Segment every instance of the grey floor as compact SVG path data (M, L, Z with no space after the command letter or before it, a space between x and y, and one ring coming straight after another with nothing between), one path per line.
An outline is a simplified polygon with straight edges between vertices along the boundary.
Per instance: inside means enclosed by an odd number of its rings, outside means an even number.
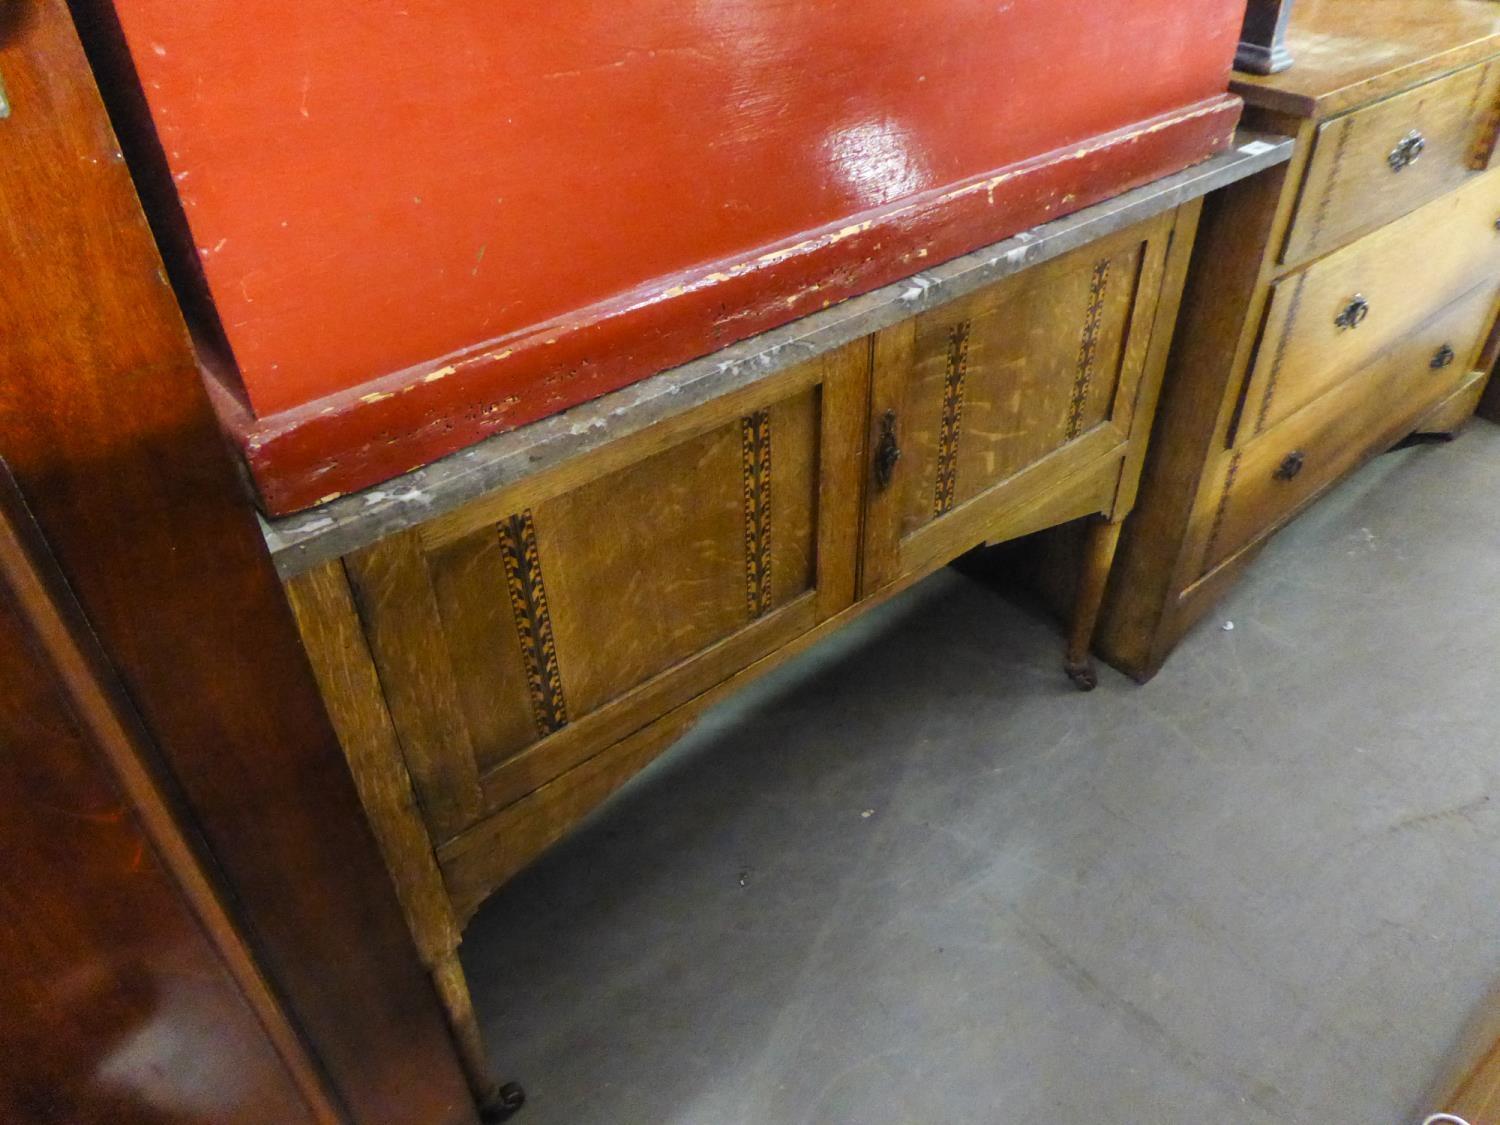
M1059 674L1056 625L973 581L945 571L721 708L574 835L490 901L470 929L463 952L498 1069L529 1089L528 1125L829 1125L847 1123L1126 1124L1411 1123L1466 1020L1500 975L1500 426L1477 423L1457 443L1383 456L1282 535L1151 684L1139 688L1111 671L1093 696L1076 695Z

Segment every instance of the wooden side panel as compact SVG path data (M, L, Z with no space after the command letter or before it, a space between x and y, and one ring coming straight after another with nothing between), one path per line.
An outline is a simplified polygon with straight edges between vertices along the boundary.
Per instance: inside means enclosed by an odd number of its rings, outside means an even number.
M1075 252L882 333L876 344L875 408L877 428L892 411L901 454L888 489L872 496L865 545L865 591L891 580L967 535L976 543L990 534L983 523L1004 508L999 490L1028 491L1037 472L1058 481L1128 442L1160 292L1164 257L1174 219L1171 214Z
M185 328L63 0L6 5L0 23L0 64L12 111L0 124L0 256L6 263L4 300L0 300L0 447L98 641L157 751L260 967L351 1123L457 1125L475 1120L474 1106L437 999L415 951L243 488L208 403Z
M337 1125L339 1116L311 1062L260 975L148 770L149 749L43 551L0 461L0 847L7 858L0 901L0 1118L15 1125L264 1125Z
M480 799L477 767L459 700L459 694L443 628L419 540L414 532L388 538L346 559L348 572L406 757L426 817L435 832L445 835L460 829L478 814Z
M285 588L322 694L350 765L355 784L390 871L418 949L430 969L457 949L459 935L398 739L355 608L342 563L334 561L290 580Z
M1205 461L1228 443L1226 435L1243 390L1268 297L1269 261L1284 237L1311 145L1311 124L1264 114L1254 124L1275 131L1301 131L1295 159L1215 194L1205 201L1158 413L1142 475L1138 503L1125 529L1099 627L1099 652L1127 673L1143 679L1153 675L1189 621L1177 616L1177 594L1197 577L1198 552L1213 518L1217 496L1204 472Z

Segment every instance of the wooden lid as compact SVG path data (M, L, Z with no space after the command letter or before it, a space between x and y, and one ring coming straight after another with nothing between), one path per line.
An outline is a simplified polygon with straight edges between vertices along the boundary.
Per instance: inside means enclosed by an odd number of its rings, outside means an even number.
M1494 0L1295 0L1288 45L1295 61L1290 70L1267 77L1236 73L1232 87L1252 105L1307 117L1321 118L1335 115L1500 52L1500 4Z

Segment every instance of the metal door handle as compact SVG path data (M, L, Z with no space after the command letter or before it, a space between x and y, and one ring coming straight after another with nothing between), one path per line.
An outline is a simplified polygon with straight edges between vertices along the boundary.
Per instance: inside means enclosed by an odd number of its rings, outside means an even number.
M897 416L894 410L887 410L882 418L881 433L877 446L874 461L875 484L878 490L883 491L890 486L895 468L902 455L897 436L896 429Z
M1422 132L1414 130L1405 137L1397 144L1388 157L1387 162L1393 172L1399 173L1419 159L1425 150L1426 142Z
M1351 299L1349 303L1338 315L1335 319L1335 325L1341 329L1350 329L1357 328L1368 316L1370 312L1370 305L1368 300L1361 294L1356 293Z
M11 107L4 80L3 74L0 74L0 120L10 117Z

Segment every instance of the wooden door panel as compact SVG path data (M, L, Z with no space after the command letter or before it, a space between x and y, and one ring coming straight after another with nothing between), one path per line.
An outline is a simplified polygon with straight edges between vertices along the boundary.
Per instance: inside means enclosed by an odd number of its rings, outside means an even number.
M424 815L437 841L448 840L483 816L519 798L850 604L853 595L869 348L860 342L609 450L477 500L467 508L348 556L344 564Z
M556 620L558 658L571 707L587 714L658 673L721 640L814 587L814 507L817 476L817 391L811 388L739 418L693 440L550 500L535 510L538 552L549 564L547 581Z
M923 564L934 550L951 548L957 538L985 539L984 522L1003 517L1011 494L1019 504L1039 475L1053 481L1120 450L1131 433L1136 389L1143 369L1171 221L1171 216L1135 227L884 331L876 340L872 442L881 441L890 414L901 453L888 489L873 493L866 531L863 591L870 592Z

